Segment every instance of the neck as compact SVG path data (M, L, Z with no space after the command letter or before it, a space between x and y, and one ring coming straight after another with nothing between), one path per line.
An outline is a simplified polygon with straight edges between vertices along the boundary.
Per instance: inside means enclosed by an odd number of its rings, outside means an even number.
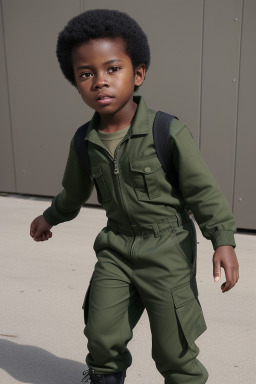
M100 115L100 119L98 129L107 133L109 133L117 131L125 128L130 125L136 112L137 108L137 104L132 101L131 105L125 107L127 108L122 108L122 110L117 112L113 115Z

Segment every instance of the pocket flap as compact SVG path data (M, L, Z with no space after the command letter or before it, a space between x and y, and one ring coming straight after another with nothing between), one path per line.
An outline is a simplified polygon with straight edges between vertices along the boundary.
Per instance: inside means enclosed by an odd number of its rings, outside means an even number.
M130 161L130 166L131 170L137 172L145 174L150 174L158 170L161 166L161 164L157 156L153 156L155 157L151 157Z
M189 346L206 330L206 325L202 310L199 302L197 299L198 294L196 286L196 281L192 282L183 286L178 288L172 292L172 295L174 303L176 314L182 330L187 342Z
M198 293L196 283L195 279L194 281L193 279L190 283L178 288L173 291L172 292L173 300L176 308L179 308L185 305L191 301L198 297Z

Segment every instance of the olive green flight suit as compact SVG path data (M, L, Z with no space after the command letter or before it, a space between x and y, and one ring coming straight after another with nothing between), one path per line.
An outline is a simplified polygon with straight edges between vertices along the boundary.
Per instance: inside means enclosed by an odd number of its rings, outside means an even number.
M214 249L221 245L234 245L235 220L224 197L204 162L186 127L179 121L173 120L171 130L171 150L174 166L177 171L179 182L179 191L170 185L155 152L152 134L152 128L155 112L147 108L143 99L137 97L138 108L134 119L128 132L116 149L114 159L110 155L98 137L97 130L98 114L94 115L87 133L88 148L92 172L90 177L75 154L73 139L63 180L63 191L54 199L50 208L44 212L45 219L52 225L72 219L78 214L81 206L90 196L94 180L99 201L105 209L108 220L107 225L98 235L94 244L97 261L85 300L84 305L86 327L85 334L88 339L88 349L87 364L98 373L106 373L122 371L131 365L131 356L126 345L132 337L132 331L145 309L148 314L152 336L152 355L158 370L164 376L166 384L204 384L207 380L207 371L196 358L199 351L194 341L205 331L206 327L201 307L199 303L196 281L196 236L193 223L187 213L186 208L191 209L204 236L212 241Z

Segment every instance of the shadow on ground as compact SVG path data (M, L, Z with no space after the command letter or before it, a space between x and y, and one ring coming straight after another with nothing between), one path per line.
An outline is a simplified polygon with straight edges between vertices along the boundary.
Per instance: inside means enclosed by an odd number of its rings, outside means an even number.
M40 348L28 345L21 345L8 340L0 339L0 368L7 372L10 375L19 382L23 383L40 384L72 384L81 383L83 376L83 372L86 368L85 364L74 361L68 359L60 358Z

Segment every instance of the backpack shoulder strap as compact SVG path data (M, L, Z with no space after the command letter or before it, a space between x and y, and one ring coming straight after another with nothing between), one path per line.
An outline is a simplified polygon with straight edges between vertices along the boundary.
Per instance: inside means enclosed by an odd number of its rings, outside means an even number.
M168 180L174 187L178 188L178 178L173 166L170 148L170 139L171 141L170 133L170 129L173 118L179 119L176 116L165 113L159 110L156 114L153 125L153 137L157 155L166 174Z
M78 128L74 136L74 145L76 153L79 158L80 159L89 175L91 174L91 169L89 157L88 152L88 143L84 139L86 135L89 126L89 122L85 123L85 124Z

